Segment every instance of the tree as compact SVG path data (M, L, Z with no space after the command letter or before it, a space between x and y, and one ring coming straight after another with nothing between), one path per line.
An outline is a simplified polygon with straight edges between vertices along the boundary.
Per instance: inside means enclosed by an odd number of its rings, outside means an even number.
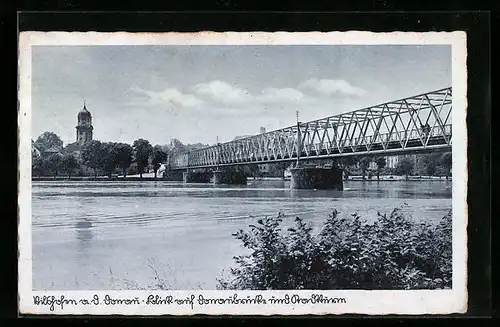
M38 137L35 143L42 151L46 150L52 147L55 147L62 150L63 142L59 136L54 133L46 131Z
M43 157L39 156L37 157L33 157L32 160L32 174L39 177L46 174L48 169L47 160Z
M365 175L366 171L368 168L370 163L370 159L366 157L363 157L359 162L359 166L362 172L362 179L365 180Z
M271 164L269 164L269 168L270 174L272 177L280 177L283 179L285 178L284 173L286 169L290 166L290 162L286 162L282 161L284 162L278 162Z
M79 164L75 156L71 154L64 154L61 160L61 168L64 172L68 174L69 178L71 178L71 175L73 171L79 167Z
M99 161L99 165L102 170L106 173L109 178L116 168L118 163L118 150L117 143L108 142L102 144L102 153Z
M380 171L386 167L387 163L385 158L384 157L380 157L376 159L375 162L377 166L377 180L381 179L380 178Z
M340 161L341 165L345 168L353 166L357 164L359 160L357 159L360 159L355 156L346 156L348 157L341 158Z
M255 178L256 177L261 177L260 169L258 164L251 164L249 165L248 166L248 170L251 175Z
M405 175L405 178L408 180L409 175L413 172L414 166L413 162L411 159L407 158L402 158L404 159L399 160L397 165L396 168L396 173L399 175Z
M115 146L117 146L117 163L118 167L122 169L123 175L125 179L126 176L126 169L128 169L132 162L133 147L128 144L123 143L119 143Z
M437 170L437 166L439 165L439 155L438 157L433 153L429 154L427 154L422 156L418 163L418 167L419 173L428 176L433 176L435 175Z
M168 153L159 145L155 145L152 152L152 162L154 173L154 177L157 178L157 173L162 163L164 163L168 158Z
M50 172L54 174L54 177L58 176L58 174L62 166L62 156L59 154L53 154L47 158L47 166Z
M433 176L436 174L437 166L436 162L434 161L430 161L426 163L425 168L425 174L428 176Z
M340 158L338 162L340 167L344 170L344 175L346 180L350 174L353 172L349 168L356 165L358 163L359 159L357 156L346 156L348 157L344 157Z
M443 169L441 161L442 152L432 152L425 157L425 172L429 175L436 175Z
M209 146L208 144L196 143L194 144L186 144L185 147L187 151L192 151L201 149L205 148Z
M85 164L86 165L91 168L94 169L95 177L97 177L97 171L101 166L101 158L103 154L103 145L100 141L92 140L93 141L86 142L83 146L81 152L82 158Z
M449 179L450 173L452 166L452 153L450 152L446 152L442 154L439 161L440 161L441 166L444 168L447 180Z
M170 143L170 150L172 154L180 154L186 152L187 152L187 148L182 142L175 138L173 138Z
M135 160L136 161L138 170L141 178L144 171L144 168L148 165L148 161L151 154L153 148L149 142L149 141L143 139L139 139L135 141L134 141L133 145Z

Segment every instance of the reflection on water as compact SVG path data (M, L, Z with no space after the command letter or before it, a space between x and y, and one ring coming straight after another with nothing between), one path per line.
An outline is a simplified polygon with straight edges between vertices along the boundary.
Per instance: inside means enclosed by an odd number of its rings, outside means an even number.
M62 185L51 185L43 184L37 185L39 189L34 192L34 196L58 196L62 194L69 196L90 197L176 197L184 195L191 197L267 197L312 198L330 197L339 198L357 198L364 197L387 198L420 198L451 197L451 182L440 181L416 182L412 181L404 182L344 182L344 191L328 190L295 190L289 188L289 182L283 181L255 181L246 186L201 184L183 184L154 182L134 185L133 183L87 183L83 184L77 183Z
M92 229L92 223L90 219L84 217L82 218L78 218L78 219L75 225L76 237L81 250L84 251L88 248L90 248L92 244L92 236L93 238L91 227Z
M151 285L152 271L147 267L152 257L171 267L165 277L175 282L178 288L199 288L212 289L221 270L231 265L233 256L241 253L241 246L230 234L241 228L245 228L257 219L282 212L287 217L300 216L317 227L335 207L343 216L357 212L365 219L375 219L377 211L386 212L406 202L405 210L416 219L437 222L451 207L451 182L439 181L414 182L410 181L371 182L355 181L345 182L343 191L325 190L290 190L288 181L249 181L248 186L233 186L205 184L186 184L171 182L93 182L66 181L62 182L35 182L32 189L33 283L35 289L105 289L111 287L110 278L120 277L135 281L142 285Z

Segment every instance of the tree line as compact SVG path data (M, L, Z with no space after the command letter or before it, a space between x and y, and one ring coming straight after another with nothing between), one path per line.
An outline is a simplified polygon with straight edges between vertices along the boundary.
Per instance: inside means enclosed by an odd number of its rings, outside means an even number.
M151 164L156 178L157 172L161 165L168 160L168 153L166 149L159 145L152 146L147 140L141 138L134 141L132 145L124 143L110 142L102 142L95 140L89 141L82 146L81 153L81 159L86 166L93 169L97 177L97 171L101 171L106 175L110 177L119 168L125 178L128 169L134 161L137 166L137 171L141 178L147 167Z
M172 139L169 145L151 145L148 140L140 138L136 140L131 144L115 142L103 142L96 140L88 141L80 148L72 143L63 148L63 142L57 134L50 132L45 132L32 143L43 153L39 156L32 156L32 171L34 176L57 176L61 174L70 177L76 173L81 173L83 166L93 169L95 178L100 174L110 177L118 171L125 177L134 162L140 178L151 167L156 178L161 165L168 162L169 155L207 146L203 144L185 145L177 139ZM43 154L52 151L47 154Z
M452 165L452 152L435 152L427 154L418 154L416 162L408 157L401 157L398 161L395 168L391 168L387 167L387 161L385 157L377 157L373 158L367 157L353 156L340 159L340 164L347 175L359 172L364 180L368 172L368 177L371 178L372 171L368 168L373 161L376 166L375 172L378 180L381 172L405 176L407 180L410 175L441 176L445 176L447 180L450 176Z
M93 140L86 143L80 148L72 143L63 148L63 142L57 134L50 132L45 132L33 142L41 152L56 149L57 153L32 157L32 171L34 176L56 176L62 174L70 177L76 173L81 174L81 167L91 167L96 177L99 173L110 176L118 170L125 177L134 162L136 166L136 171L142 179L142 174L151 167L156 177L161 164L168 162L169 156L206 147L209 144L184 144L174 137L168 145L158 145L152 146L149 141L141 138L136 140L131 144ZM381 173L395 174L408 177L414 174L430 176L444 176L448 179L450 175L452 163L452 152L434 153L417 155L417 162L407 157L400 158L395 168L387 168L386 157L372 157L352 156L339 159L338 163L348 175L360 173L363 179L371 177L373 173L369 168L373 161L376 166L375 172L378 180ZM289 163L270 164L270 175L282 175ZM258 165L249 165L250 174L254 176L260 176Z

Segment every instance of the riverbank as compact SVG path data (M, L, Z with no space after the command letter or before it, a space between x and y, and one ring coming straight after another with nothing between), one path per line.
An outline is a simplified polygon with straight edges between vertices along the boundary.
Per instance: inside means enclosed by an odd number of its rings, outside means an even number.
M142 178L138 176L114 177L100 176L96 177L84 176L72 176L71 178L67 176L47 177L39 177L33 176L31 181L90 181L88 182L97 181L106 182L121 181L119 182L128 181L181 181L167 178L150 176L143 176ZM362 181L366 182L389 181L418 181L416 182L424 181L452 181L451 176L448 180L444 177L428 176L411 176L407 179L403 176L381 176L378 181L376 177L371 179L366 178L364 181L361 176L351 176L345 181ZM264 177L258 178L252 177L248 177L247 180L252 181L290 181L290 178L270 177Z
M364 180L363 180L362 176L349 176L347 180L351 181L367 181L365 182L374 181L406 181L404 180L410 181L452 181L452 179L450 176L447 180L446 177L434 176L409 176L407 180L405 176L389 175L385 175L387 176L381 176L378 180L376 176L375 176L370 179L369 180L366 176Z
M93 177L83 176L85 177L79 176L70 178L66 176L59 177L32 177L32 181L87 181L92 182L99 181L104 182L121 181L119 182L128 181L173 181L171 180L160 177L155 178L153 177L143 177L143 178L132 176L133 177L126 176L128 177L111 177L111 178L103 176Z

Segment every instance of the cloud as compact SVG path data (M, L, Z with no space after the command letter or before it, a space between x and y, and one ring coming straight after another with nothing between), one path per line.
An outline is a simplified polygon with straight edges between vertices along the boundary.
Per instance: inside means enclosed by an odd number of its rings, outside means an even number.
M364 96L368 92L361 88L353 86L348 82L344 80L322 79L314 79L309 79L299 84L300 89L312 90L319 93L330 96L339 95L360 96Z
M176 114L181 113L181 108L194 108L199 114L206 111L215 114L240 115L247 115L251 113L263 112L281 114L286 108L316 108L321 105L326 105L330 100L319 95L333 96L337 95L360 96L367 94L365 90L354 86L343 80L323 79L317 79L313 78L302 82L296 87L286 87L282 88L268 87L252 92L242 87L238 87L233 83L220 80L214 80L196 84L184 92L176 88L167 88L160 92L148 90L136 87L130 88L135 95L129 105L138 106L166 106L169 111Z
M197 96L202 96L213 102L223 104L230 106L235 106L242 107L260 105L268 105L288 103L293 103L305 100L304 94L300 91L293 88L266 88L255 94L253 94L249 91L235 86L229 83L218 80L214 80L209 82L196 84L192 89Z
M193 95L184 93L175 88L167 88L162 91L158 92L154 91L146 90L136 87L132 87L131 90L135 93L146 97L148 101L141 103L144 104L151 105L166 104L171 105L177 108L190 107L195 107L200 105L204 102L200 100L200 99Z
M291 88L283 88L279 89L275 88L267 88L261 91L263 92L257 97L257 101L264 103L284 103L295 102L303 100L305 97L303 93L295 89Z
M213 101L222 103L227 104L242 104L252 100L252 95L247 91L241 88L239 88L225 82L218 80L214 80L206 83L201 83L197 84L193 87L193 91L198 95L207 97Z

